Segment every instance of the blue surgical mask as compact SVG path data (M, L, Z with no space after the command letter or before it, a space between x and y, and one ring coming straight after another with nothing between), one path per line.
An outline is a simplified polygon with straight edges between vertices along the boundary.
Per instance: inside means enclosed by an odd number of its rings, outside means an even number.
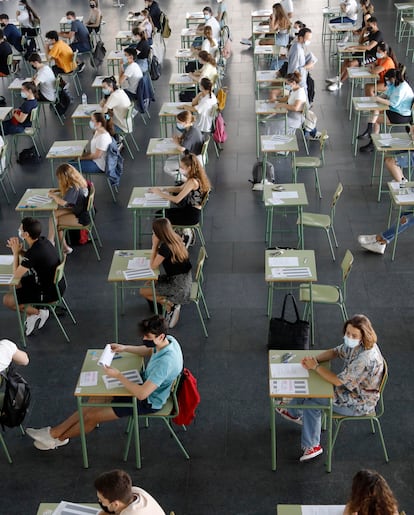
M349 347L349 348L353 349L359 345L360 344L360 340L358 339L354 339L350 338L345 335L344 335L343 339L345 346Z
M28 96L27 93L26 93L22 91L21 92L21 96L23 99L27 99Z
M107 88L102 88L102 91L104 95L110 95L111 91Z
M207 22L209 20L211 16L209 14L206 14L205 13L204 18Z
M178 131L179 130L181 132L183 132L185 130L185 126L184 125L180 123L176 123L176 127Z
M382 59L384 56L385 55L378 52L376 54L377 59Z
M123 63L124 65L128 65L128 58L125 56L123 56Z
M149 340L144 338L142 341L144 346L146 346L148 348L155 348L155 342L153 340Z
M292 86L288 84L287 84L283 87L288 91L292 91Z
M89 126L91 129L92 130L96 130L96 127L93 121L91 119L89 122Z

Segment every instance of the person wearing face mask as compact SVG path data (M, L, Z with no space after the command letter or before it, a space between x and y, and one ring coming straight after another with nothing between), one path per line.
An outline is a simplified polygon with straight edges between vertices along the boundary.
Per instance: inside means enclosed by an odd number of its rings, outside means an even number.
M289 133L293 132L301 126L303 122L303 112L304 108L307 103L307 95L305 89L300 85L301 81L301 75L297 72L295 72L286 76L285 90L287 90L288 94L280 98L275 98L273 94L272 94L269 101L275 101L275 108L287 108L287 127ZM280 133L284 132L285 126L284 120L277 123L276 132Z
M166 334L168 327L164 318L158 314L148 319L143 320L138 327L139 332L143 339L141 345L126 345L115 343L111 345L112 351L119 353L126 352L150 359L141 374L144 382L140 385L132 382L128 379L117 369L113 367L105 367L105 373L110 377L118 379L123 385L137 400L139 414L152 413L160 410L166 402L170 394L171 386L183 368L183 357L180 345L174 337ZM48 426L39 429L27 428L26 434L34 440L34 446L38 449L43 451L55 449L69 443L69 439L80 436L79 414L77 410L64 421L53 427ZM100 423L117 420L122 417L130 417L133 413L132 408L124 407L94 407L92 403L90 407L82 407L85 433L91 433ZM124 403L127 397L113 397L112 402Z
M414 100L414 93L411 87L405 79L403 75L403 67L401 66L397 69L393 69L389 70L385 73L384 78L386 85L386 91L379 96L372 97L375 101L388 106L386 113L388 123L395 124L412 124L412 107ZM378 134L380 129L380 124L378 123L379 111L374 111L366 129L365 133L361 134L359 138L367 135L370 139L368 144L359 148L360 152L374 152L374 146L371 137L371 133Z
M221 0L217 0L217 13L216 18L219 23L221 28L223 28L226 24L227 9L227 5L225 1Z
M201 131L205 133L210 133L212 128L213 119L215 110L215 106L217 106L217 99L215 95L212 91L213 85L212 81L206 77L204 77L200 80L199 87L200 91L192 101L191 105L183 104L181 108L197 114L195 126Z
M384 42L380 42L377 46L376 57L376 61L368 66L370 73L378 74L378 79L376 83L369 83L365 84L364 91L364 96L375 96L375 89L377 92L383 92L386 90L385 77L387 71L398 67L399 65L397 57L390 46Z
M212 36L214 40L219 41L220 39L220 31L221 29L220 24L214 16L211 7L207 6L203 9L204 20L205 18L205 23L198 26L198 32L201 37L205 26L210 26L212 30Z
M149 68L148 59L150 52L150 46L147 40L145 31L144 31L137 27L132 28L132 37L134 41L130 46L136 50L137 54L136 62L140 67L143 73L147 72Z
M341 415L350 416L365 415L374 412L380 395L379 390L384 370L384 361L377 343L377 336L369 320L365 315L357 314L345 322L343 329L343 343L334 348L322 352L315 357L306 357L302 359L301 364L307 370L312 371L334 386L333 412ZM287 404L282 403L275 411L284 418L302 426L301 446L304 451L299 461L303 462L313 459L324 452L320 444L321 424L321 411L317 409L300 409L300 405L328 405L328 399L307 398L303 399L293 399ZM345 362L343 370L337 374L320 364L337 358L341 359Z
M103 78L102 85L102 92L104 96L100 103L103 113L107 113L109 109L112 110L113 116L113 122L115 126L115 131L131 132L132 128L127 125L126 117L131 101L130 99L123 89L118 87L115 76Z
M145 3L145 8L148 10L153 24L158 31L160 31L161 27L160 16L161 18L161 10L158 3L154 0L146 0Z
M54 74L57 75L62 73L64 74L72 72L76 66L73 60L73 51L69 45L60 39L56 31L49 31L46 33L45 46L45 51L47 59L49 60L53 59L55 63L52 67Z
M191 269L192 267L189 257L188 251L180 235L175 232L169 219L165 218L156 218L153 222L152 227L153 231L152 240L152 247L150 261L150 265L153 270L157 269L162 265L166 274L160 274L155 284L156 296L156 301L158 305L165 307L166 311L165 318L169 328L175 327L178 321L182 303L186 304L190 302L192 279ZM152 309L154 299L151 287L146 286L140 289L140 295L146 299Z
M287 68L287 74L292 74L297 71L300 74L301 78L300 86L306 89L307 77L307 70L313 66L313 62L307 62L306 55L306 48L310 45L312 37L312 30L306 27L299 30L296 40L292 44L289 50Z
M22 40L22 34L20 30L14 24L9 22L9 16L6 14L0 14L0 25L3 31L5 37L8 43L14 47L18 52L23 52L23 47L21 42Z
M25 335L30 336L36 328L43 328L49 316L49 309L38 309L33 306L38 302L51 302L57 300L57 294L54 282L55 271L60 262L58 252L49 240L41 236L42 227L39 221L33 218L27 217L22 219L18 232L19 237L12 237L7 240L7 246L13 252L13 266L14 278L20 280L20 284L16 289L16 293L19 311L26 310ZM16 310L16 305L13 293L9 292L3 296L3 305L12 310ZM25 252L20 239L24 241L28 248Z
M98 32L101 24L102 14L98 6L98 0L91 0L89 3L90 10L88 19L85 24L86 28L88 29L89 33Z
M56 90L55 85L56 79L52 69L48 65L43 63L40 54L34 53L29 56L29 63L35 71L35 73L32 80L38 88L37 99L44 102L54 102L56 99Z
M2 29L0 29L0 77L7 77L10 73L8 62L9 54L10 56L13 52L11 45L6 41L5 42L4 34Z
M123 89L131 100L135 101L137 97L136 94L139 82L143 78L143 73L139 65L135 62L137 54L134 48L129 47L124 49L123 63L120 71L119 82Z
M355 24L357 20L358 16L358 6L356 0L345 0L339 4L341 13L339 17L332 18L328 23L350 23Z
M151 45L153 41L152 37L153 31L155 27L153 23L148 9L143 9L140 14L142 18L142 19L139 23L138 27L141 31L145 31L147 40L150 46Z
M31 111L38 106L36 97L37 93L37 88L34 82L27 81L22 83L21 91L21 95L23 102L18 109L13 109L11 118L2 122L3 132L6 135L24 132L27 127L31 127L32 123L30 120Z
M111 513L117 515L165 515L164 511L155 499L147 492L141 488L132 485L131 477L124 470L113 470L102 474L95 480L94 485L97 492L98 502L102 509L99 515L105 515L105 513Z
M88 30L83 23L83 22L77 19L76 15L74 11L66 11L66 17L71 24L70 31L66 32L60 32L59 35L61 37L67 39L72 42L69 45L73 51L73 52L78 51L79 53L91 51L91 46L90 35ZM85 64L84 62L78 61L78 72L80 73L84 70Z

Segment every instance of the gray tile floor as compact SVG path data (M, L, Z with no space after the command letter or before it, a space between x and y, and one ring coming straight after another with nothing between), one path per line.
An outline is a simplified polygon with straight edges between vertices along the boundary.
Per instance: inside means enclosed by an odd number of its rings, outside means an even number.
M414 244L410 232L401 237L396 261L363 252L356 242L357 234L382 230L387 220L388 200L376 203L376 189L370 186L371 155L351 156L350 127L345 110L347 86L334 95L324 91L324 77L333 75L328 56L321 44L322 0L294 0L296 15L315 31L311 48L320 60L313 73L317 88L314 108L319 117L319 128L326 127L330 135L326 165L321 174L323 200L318 199L310 176L305 178L311 209L326 212L339 179L344 185L344 193L337 210L338 262L333 264L324 235L306 230L305 245L316 250L319 281L339 282L339 262L348 247L356 257L349 285L348 312L365 312L372 320L390 368L383 428L391 460L385 465L378 441L364 424L345 428L335 449L332 474L325 473L323 457L307 465L299 465L300 435L298 428L281 421L278 427L278 472L270 471L270 441L267 391L266 320L265 313L266 289L263 278L264 212L259 193L252 192L248 181L255 158L252 55L238 41L249 33L251 9L269 6L263 3L228 1L233 38L233 53L226 78L229 94L225 115L229 139L219 160L211 152L208 169L214 188L206 213L205 228L209 257L206 267L206 296L212 317L208 325L209 339L204 339L194 306L184 307L179 325L173 332L182 344L186 364L198 378L202 400L196 421L181 437L192 457L188 463L160 425L142 431L143 470L135 470L132 457L125 465L122 461L125 422L103 425L88 437L91 469L83 470L78 439L60 450L40 453L29 440L8 429L6 438L15 463L10 467L0 452L2 483L1 515L34 514L40 501L95 501L93 479L102 471L122 466L132 475L135 483L149 490L167 510L175 510L176 515L262 515L275 513L277 503L346 503L353 474L362 467L375 468L386 476L407 514L414 506L413 482L412 409L414 398L412 374L412 255ZM75 409L73 390L86 348L100 347L113 340L113 293L106 280L113 249L129 247L132 243L131 217L125 208L132 186L148 184L148 164L144 151L148 137L158 135L157 113L162 102L168 99L168 77L175 68L173 54L178 45L185 11L202 8L202 2L165 2L174 33L167 43L167 55L161 79L155 84L157 99L151 109L152 119L148 127L136 120L136 135L142 150L134 161L127 157L118 203L113 205L104 181L97 180L97 222L104 244L101 263L97 263L91 246L79 247L68 259L67 273L69 284L67 297L78 321L76 326L63 319L72 339L67 345L52 320L39 333L29 339L30 366L23 372L33 387L33 404L26 421L29 426L53 425ZM317 307L316 312L316 346L326 349L340 342L342 324L338 309ZM14 167L17 197L28 187L49 186L49 163L44 160L39 166ZM128 295L126 313L121 322L120 340L134 343L136 322L150 313L137 293ZM101 4L106 22L103 39L109 52L113 47L113 36L124 24L128 8L138 9L137 3L118 10L107 0ZM41 15L44 32L54 28L68 6L47 0L33 3ZM16 233L19 219L14 210L15 197L10 206L0 203L0 238L3 254L6 237ZM46 146L56 139L72 138L70 119L62 129L49 111L41 129ZM394 13L392 0L377 0L377 16L389 42L393 45ZM1 337L18 338L14 314L1 310ZM291 173L283 159L274 161L279 181L288 181ZM82 83L90 97L93 71L89 68L82 74ZM69 5L79 14L87 14L87 3L75 0ZM273 240L280 244L295 244L288 237ZM3 3L1 7L11 14L15 4ZM405 46L395 47L403 61Z

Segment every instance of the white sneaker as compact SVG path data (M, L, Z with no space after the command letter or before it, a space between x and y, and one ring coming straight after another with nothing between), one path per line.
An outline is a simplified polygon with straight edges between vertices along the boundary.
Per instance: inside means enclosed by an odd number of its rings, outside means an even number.
M40 322L38 328L41 329L45 324L49 317L50 313L51 312L47 309L40 309L39 312L40 318Z
M54 439L53 447L52 445L48 445L36 440L34 442L34 446L38 449L44 451L49 450L53 450L61 446L63 446L69 443L69 438L66 439L62 441L61 441L57 439Z
M175 327L177 324L179 319L181 307L181 305L177 304L175 304L172 308L172 313L171 318L170 318L168 327L171 328Z
M327 89L330 91L336 91L342 88L343 84L343 83L339 81L330 85Z
M336 77L325 79L325 82L329 84L329 83L331 84L337 82L339 82L339 76L336 76Z
M41 315L39 314L37 315L31 315L26 318L25 327L26 325L26 330L25 332L26 336L30 336L40 323L41 319Z
M133 107L132 114L132 118L135 118L139 113L139 111L134 108Z
M362 248L363 248L371 252L380 254L384 254L386 248L386 244L383 244L377 241L373 243L361 244Z
M245 45L252 46L252 41L250 39L246 38L242 38L240 41L241 44Z
M361 245L374 243L377 241L376 236L376 234L372 234L374 235L359 235L358 237L358 241Z
M28 428L25 430L26 434L32 438L36 447L41 450L50 450L65 445L69 442L69 438L62 441L58 439L51 436L50 432L51 426L45 427L40 429Z

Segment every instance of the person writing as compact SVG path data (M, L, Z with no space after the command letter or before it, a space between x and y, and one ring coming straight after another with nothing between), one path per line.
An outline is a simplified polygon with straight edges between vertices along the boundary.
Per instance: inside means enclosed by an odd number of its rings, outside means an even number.
M180 345L174 337L167 334L167 325L165 319L158 314L139 323L139 331L143 338L141 345L126 345L115 343L111 345L113 351L119 353L127 352L145 358L149 358L145 371L141 372L144 384L137 384L129 380L117 369L113 367L105 367L105 374L120 381L123 385L137 400L139 414L152 413L160 410L166 402L170 394L172 384L181 372L183 367L183 357ZM70 438L80 436L79 412L76 411L64 421L53 427L48 426L39 429L27 428L25 433L34 440L34 446L38 449L43 451L55 449L69 443ZM122 417L130 417L133 413L132 407L94 407L92 402L90 407L83 407L83 416L85 433L89 433L95 429L98 424L118 419ZM111 402L128 403L128 397L114 397Z
M322 352L315 357L306 357L302 359L301 364L307 370L313 371L334 386L333 412L341 415L350 416L366 415L373 412L380 396L379 389L383 377L384 367L384 361L377 343L377 336L369 320L365 315L357 314L345 322L343 329L343 343L336 347ZM321 422L321 411L316 409L299 409L303 405L327 405L328 400L319 398L295 398L288 404L283 404L275 410L284 418L302 426L302 432L301 445L304 450L299 462L308 461L322 454L323 450L320 444ZM338 375L320 364L337 358L344 360L344 368Z
M36 96L37 92L37 88L34 82L28 81L24 81L21 87L21 96L23 101L19 108L12 111L12 117L9 119L2 122L3 130L4 135L21 133L24 132L27 127L31 127L32 123L30 119L32 110L38 106Z

